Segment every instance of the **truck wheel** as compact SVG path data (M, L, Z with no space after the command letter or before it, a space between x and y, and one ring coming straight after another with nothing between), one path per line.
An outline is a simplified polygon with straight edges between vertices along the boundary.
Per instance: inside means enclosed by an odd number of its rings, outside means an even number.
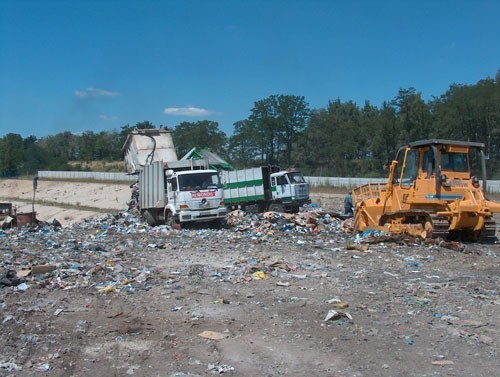
M248 205L245 207L245 211L249 213L258 213L259 211L259 206L256 204L251 204L253 205Z
M177 227L178 225L178 224L173 215L171 211L167 210L165 210L165 224L171 227Z
M274 203L269 206L269 211L276 212L284 212L284 206L282 204L276 203Z
M142 216L146 221L149 224L147 225L153 226L153 227L157 225L157 222L154 216L147 210L145 210L142 214Z
M215 219L217 220L212 220L210 223L211 227L215 229L219 229L223 228L224 224L224 220L222 219Z

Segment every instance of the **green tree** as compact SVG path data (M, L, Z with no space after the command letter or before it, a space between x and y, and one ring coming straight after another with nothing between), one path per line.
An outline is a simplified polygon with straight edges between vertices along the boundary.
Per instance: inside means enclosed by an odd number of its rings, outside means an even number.
M23 154L22 169L22 174L35 174L39 170L43 169L46 163L47 158L43 150L39 146L37 138L34 136L30 136L23 140Z
M115 140L115 136L113 133L102 131L99 134L95 135L95 140L94 144L95 152L94 150L96 160L101 160L112 161L121 155L120 154L116 155L115 152L116 152L115 147L116 149Z
M329 131L331 124L328 119L329 115L326 109L316 109L311 112L311 116L308 124L306 128L303 132L294 153L296 161L301 161L299 167L306 173L312 175L327 176L333 168L335 156L331 152L333 149L333 143L334 139Z
M410 88L408 89L400 89L397 96L392 100L391 104L396 108L398 116L398 120L401 126L400 130L401 130L398 141L402 145L414 141L428 138L432 130L430 110L421 97L420 93L416 92L415 88Z
M259 158L258 131L255 124L248 119L246 120L238 121L234 123L234 133L229 139L229 146L228 148L230 161L235 165L242 168L251 166L255 164L261 164L262 162Z
M282 163L286 165L292 164L292 149L297 136L305 127L310 114L309 107L303 96L285 95L273 95L265 99L255 102L249 120L256 125L257 132L256 137L257 137L256 144L260 145L261 159L270 164Z
M482 142L486 145L486 151L490 158L488 165L489 177L500 177L500 85L497 80L489 79L481 80L476 85L460 85L454 84L450 86L446 93L435 99L432 104L433 123L437 137L452 138L460 140Z
M76 135L68 131L64 131L66 132L59 133L55 135L51 135L44 137L39 140L38 145L43 149L46 156L50 159L56 159L66 161L70 161L78 159L78 148L77 141L79 137Z
M213 121L203 120L205 121L191 122L181 122L173 131L173 139L177 154L180 159L183 156L193 148L202 149L207 148L225 157L226 153L228 139L225 133L219 129L218 123Z
M0 172L1 176L8 177L15 177L21 173L21 168L24 155L23 154L23 138L19 134L9 133L3 137L0 141Z
M399 147L399 130L396 111L394 107L390 106L387 102L384 102L379 112L376 122L377 123L376 128L377 131L373 133L373 149L374 157L378 159L380 163L390 163L395 157L396 152Z
M353 169L353 160L368 158L367 143L368 136L361 129L362 125L360 109L351 101L343 103L338 99L329 102L327 108L313 111L308 125L302 134L298 146L301 151L300 156L304 159L305 171L322 176L332 175L349 176L355 173L359 174L359 171Z

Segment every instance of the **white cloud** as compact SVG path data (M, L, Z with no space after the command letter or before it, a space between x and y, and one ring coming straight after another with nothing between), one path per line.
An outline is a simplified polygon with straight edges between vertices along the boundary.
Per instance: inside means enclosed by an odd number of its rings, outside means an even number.
M216 114L216 112L206 109L194 107L189 107L177 108L171 107L169 108L165 108L164 111L165 114L172 115L187 116L194 117L207 116L211 115Z
M121 94L120 93L102 89L90 87L83 91L77 90L74 91L75 96L82 98L91 97L113 97L118 96Z
M99 114L99 119L103 120L104 121L114 121L118 120L118 117L116 116L111 116L103 114L101 114L100 116Z

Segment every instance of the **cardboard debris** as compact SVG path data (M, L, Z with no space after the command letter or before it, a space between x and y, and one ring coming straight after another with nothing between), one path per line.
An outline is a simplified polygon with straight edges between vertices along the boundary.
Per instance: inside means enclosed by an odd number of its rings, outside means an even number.
M16 272L17 277L22 278L29 276L29 275L34 276L41 275L55 271L57 267L54 265L35 265L37 266L33 266L30 268L25 268L20 270Z
M23 278L29 276L31 273L31 269L24 269L17 271L17 273L16 274L18 278Z
M198 334L200 337L212 340L221 340L227 337L226 335L218 332L210 331L204 331Z
M54 265L40 265L36 266L32 266L31 269L31 275L40 275L52 272L58 268Z
M432 365L444 366L447 365L453 365L454 363L453 361L449 360L437 360L432 362Z

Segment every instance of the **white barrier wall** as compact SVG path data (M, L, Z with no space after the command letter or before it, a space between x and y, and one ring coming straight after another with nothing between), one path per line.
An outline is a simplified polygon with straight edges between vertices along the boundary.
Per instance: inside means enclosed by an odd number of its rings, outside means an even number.
M343 187L348 189L369 183L383 183L387 182L387 178L358 178L336 177L312 177L306 176L305 179L311 186L324 186ZM500 194L500 180L487 180L487 193Z
M135 175L128 175L125 173L117 173L73 171L38 171L38 178L65 179L82 179L86 180L88 179L100 181L126 181L135 182L139 178ZM383 183L387 181L383 178L360 178L338 177L316 177L306 176L305 179L311 186L325 186L342 187L349 189L361 185L369 183ZM487 192L495 194L500 194L500 180L487 180Z
M128 175L125 173L101 172L75 171L38 171L38 178L60 179L62 180L66 179L85 180L110 181L137 181L138 177L137 175Z

